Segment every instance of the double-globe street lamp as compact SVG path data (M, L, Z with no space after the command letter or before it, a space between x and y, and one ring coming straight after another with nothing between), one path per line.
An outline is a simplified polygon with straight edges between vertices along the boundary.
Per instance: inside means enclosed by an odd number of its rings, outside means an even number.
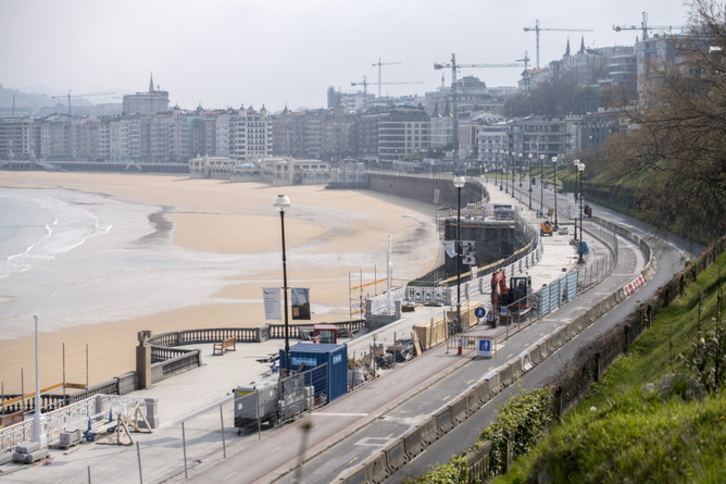
M575 200L576 208L578 204L578 178L580 159L574 159L573 164L575 168L575 176L576 174L575 183L574 196ZM578 233L577 216L574 219L574 230L572 242L575 243L578 241Z
M281 223L282 257L283 279L284 305L284 323L285 345L285 377L289 376L290 372L290 359L289 336L288 298L286 263L285 228L284 219L285 211L289 208L291 204L290 200L287 196L280 194L275 199L273 203L274 207L279 211Z
M458 176L453 179L453 183L457 190L457 220L455 253L457 258L457 299L456 320L456 324L454 328L456 333L460 332L462 328L461 321L461 267L462 263L461 234L461 189L466 185L466 179L462 176Z

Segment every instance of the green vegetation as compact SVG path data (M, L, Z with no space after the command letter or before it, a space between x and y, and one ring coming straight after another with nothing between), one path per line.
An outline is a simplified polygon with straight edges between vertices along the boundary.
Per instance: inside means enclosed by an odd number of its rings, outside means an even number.
M722 294L726 279L726 253L722 253L716 264L702 273L682 297L663 311L651 328L631 349L628 355L618 360L608 372L602 382L594 386L589 396L554 428L535 450L519 461L511 472L497 480L498 484L535 483L538 476L548 482L602 483L611 482L726 482L726 395L722 378L717 386L715 377L724 363L725 309ZM710 350L703 349L709 342L712 346Z

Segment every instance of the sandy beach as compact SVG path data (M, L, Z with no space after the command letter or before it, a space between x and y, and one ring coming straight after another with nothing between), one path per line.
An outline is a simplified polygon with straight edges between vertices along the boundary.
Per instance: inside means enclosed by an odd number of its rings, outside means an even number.
M65 380L83 384L86 380L86 345L88 349L89 379L91 385L134 369L134 348L138 331L151 330L154 334L191 328L257 326L278 321L264 321L261 287L282 287L280 216L271 203L279 193L286 194L293 202L285 217L289 287L310 287L314 323L350 319L350 278L353 285L385 277L388 239L391 235L395 285L422 275L441 263L441 251L434 224L435 206L369 191L325 190L323 186L274 187L262 184L190 179L184 176L26 172L0 172L0 187L41 189L63 188L111 197L115 200L144 203L153 208L137 223L147 234L125 247L104 247L102 237L113 238L115 229L71 250L66 257L73 261L102 261L106 250L136 250L137 245L168 260L178 253L190 263L188 272L177 269L170 275L152 265L147 271L121 279L148 297L152 304L126 290L111 292L112 278L101 280L97 286L79 286L80 301L88 300L88 310L84 312L84 303L76 303L80 317L57 325L44 314L42 301L33 309L33 294L14 294L13 275L0 280L0 311L24 300L28 310L19 315L28 327L0 340L0 380L6 393L20 393L22 368L26 393L33 389L33 314L40 314L41 386L48 386L63 381L62 348L65 343ZM194 293L163 289L169 276ZM107 311L95 306L106 298L115 309ZM383 293L386 285L366 288L366 294ZM45 264L46 270L63 261L54 261ZM207 260L216 265L214 270L206 270Z

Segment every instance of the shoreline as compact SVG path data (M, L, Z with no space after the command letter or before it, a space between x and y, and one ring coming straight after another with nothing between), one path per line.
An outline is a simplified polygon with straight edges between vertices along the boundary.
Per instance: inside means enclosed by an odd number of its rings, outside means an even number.
M352 272L357 286L359 271L364 271L365 283L384 272L387 234L393 235L393 257L396 279L414 279L436 266L440 252L434 221L434 205L367 191L325 190L318 186L272 187L259 184L233 184L163 175L9 172L0 183L5 187L30 188L66 188L145 205L155 205L164 209L147 215L154 231L142 237L144 242L200 256L202 268L206 256L215 257L235 269L238 274L218 279L219 285L202 304L181 305L173 309L148 313L139 317L67 327L51 332L42 332L44 318L40 310L41 386L62 382L62 342L66 344L66 381L85 382L85 343L89 345L89 383L94 384L135 369L135 351L137 331L150 330L155 334L178 330L213 327L254 327L278 321L264 321L261 300L261 287L279 285L281 277L279 218L271 203L278 192L287 192L294 204L285 219L291 287L310 287L314 313L312 321L290 321L296 324L349 320L349 279ZM33 329L24 336L0 341L0 377L5 393L20 393L20 367L25 374L25 392L31 387L28 370L33 367Z

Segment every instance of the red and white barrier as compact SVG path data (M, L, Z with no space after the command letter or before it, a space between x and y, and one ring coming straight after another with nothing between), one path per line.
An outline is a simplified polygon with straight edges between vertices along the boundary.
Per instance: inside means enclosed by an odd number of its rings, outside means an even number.
M630 283L626 285L623 289L626 297L633 293L642 286L646 282L642 274Z

